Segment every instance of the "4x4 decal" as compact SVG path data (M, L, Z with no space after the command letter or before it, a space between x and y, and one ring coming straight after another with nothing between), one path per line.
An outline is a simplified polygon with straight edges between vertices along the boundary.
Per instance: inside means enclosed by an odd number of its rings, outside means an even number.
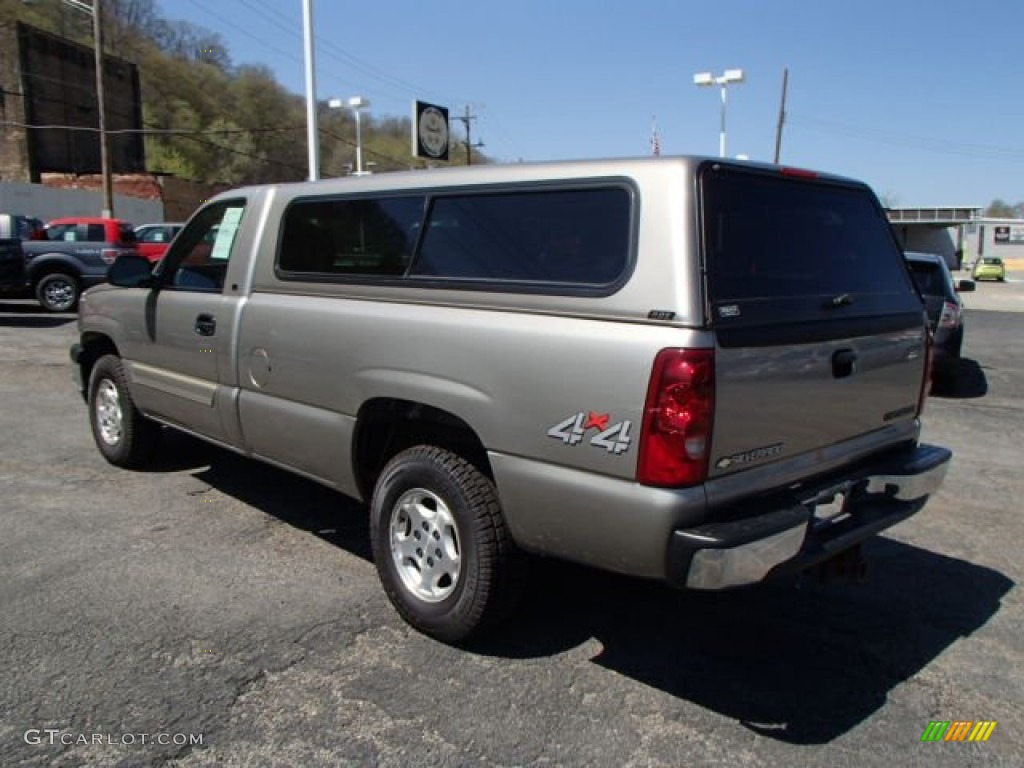
M632 423L628 420L610 424L611 414L601 414L591 411L579 412L560 422L547 431L548 436L562 441L569 446L574 446L582 442L587 431L594 427L599 433L589 438L589 444L606 450L619 456L627 451L632 441L630 433Z

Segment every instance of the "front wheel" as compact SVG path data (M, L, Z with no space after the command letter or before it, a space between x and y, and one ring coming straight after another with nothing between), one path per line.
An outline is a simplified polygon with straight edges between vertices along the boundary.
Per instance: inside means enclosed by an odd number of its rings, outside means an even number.
M511 595L509 572L512 547L493 482L468 461L449 451L435 446L419 445L399 453L385 466L376 484L371 505L371 542L377 570L388 597L402 617L415 628L443 642L457 643L465 640L495 619L507 606Z
M121 359L113 355L105 355L95 362L89 381L88 396L88 406L93 437L98 449L107 461L114 465L126 468L140 467L150 457L157 443L160 426L144 417L135 406L129 390Z
M36 284L35 293L37 300L44 309L51 312L57 312L72 311L77 307L80 295L79 281L72 275L61 273L52 273L46 275Z

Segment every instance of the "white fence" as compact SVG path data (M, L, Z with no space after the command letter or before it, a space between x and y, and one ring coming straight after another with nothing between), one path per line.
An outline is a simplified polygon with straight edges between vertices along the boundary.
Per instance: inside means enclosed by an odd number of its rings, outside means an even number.
M0 212L33 216L45 221L64 216L99 216L102 208L102 196L99 191L55 188L23 182L1 182L0 187ZM116 217L130 222L135 225L163 220L163 203L157 200L147 200L119 195L114 196L114 213Z

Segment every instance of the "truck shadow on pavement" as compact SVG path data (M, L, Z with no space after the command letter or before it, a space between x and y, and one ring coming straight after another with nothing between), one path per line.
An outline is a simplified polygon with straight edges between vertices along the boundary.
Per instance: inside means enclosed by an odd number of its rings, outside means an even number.
M721 714L766 737L793 744L825 744L845 734L883 707L890 691L926 667L948 647L982 627L996 612L1015 583L997 571L879 536L865 546L871 566L867 583L820 586L807 579L715 593L679 592L660 584L538 558L527 558L522 583L523 598L511 616L468 651L483 656L514 659L551 657L596 640L603 648L591 661L637 682ZM329 489L286 472L251 461L174 432L166 440L156 471L194 470L194 476L216 490L366 560L371 560L366 508Z
M74 312L54 314L45 311L35 302L27 303L0 301L0 327L51 328L62 326L74 322L78 318Z
M541 563L529 576L530 607L518 613L509 630L476 650L492 656L535 657L563 651L594 637L604 646L593 663L737 721L760 735L793 744L824 744L844 734L884 706L889 691L923 669L953 643L982 627L999 609L1001 599L1015 584L999 572L889 539L879 537L865 545L872 566L866 583L819 586L809 580L782 582L717 593L679 592L663 586L552 562Z
M193 476L216 490L239 500L298 529L308 531L334 545L368 561L372 560L369 541L368 515L364 506L327 487L285 471L235 454L173 430L163 430L157 460L145 471L162 472L193 470Z

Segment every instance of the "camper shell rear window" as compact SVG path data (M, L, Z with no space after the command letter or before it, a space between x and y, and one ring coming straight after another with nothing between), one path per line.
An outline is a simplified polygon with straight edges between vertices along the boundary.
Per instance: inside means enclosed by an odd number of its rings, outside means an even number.
M703 255L707 272L711 323L728 327L782 323L813 323L920 311L920 302L901 253L884 214L871 192L863 185L708 164L699 171Z

